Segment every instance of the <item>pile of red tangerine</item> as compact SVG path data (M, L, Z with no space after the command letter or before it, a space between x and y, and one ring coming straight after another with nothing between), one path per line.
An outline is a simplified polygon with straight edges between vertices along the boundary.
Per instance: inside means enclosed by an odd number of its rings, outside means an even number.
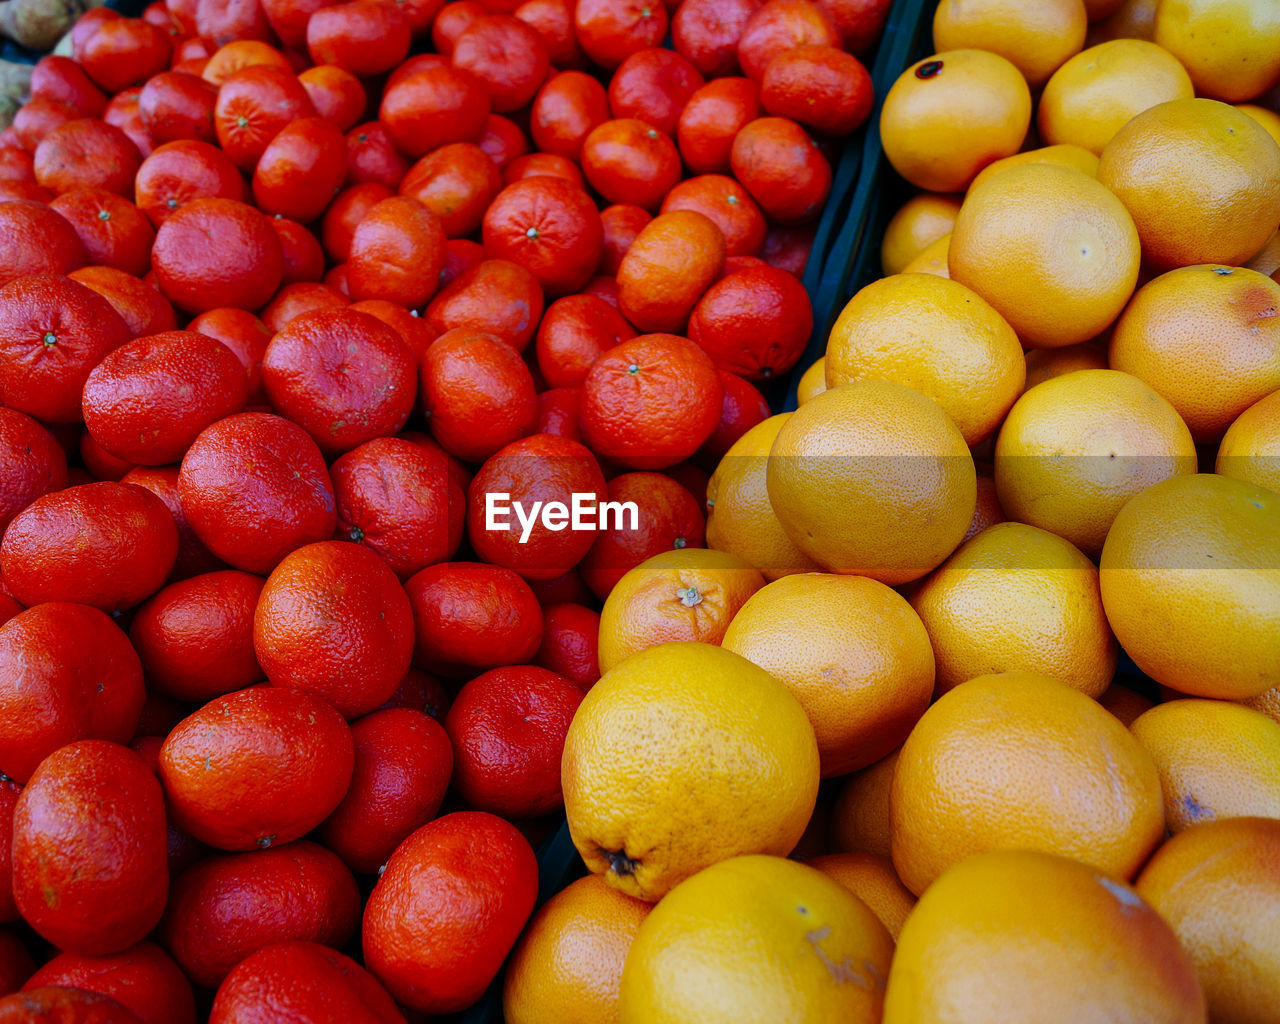
M319 0L170 0L133 19L97 7L74 26L71 58L47 57L34 68L32 97L0 137L0 919L0 985L0 1019L186 1024L197 1019L193 989L215 991L212 1022L391 1021L466 1008L492 980L534 905L538 873L531 845L560 806L559 755L573 710L596 678L597 604L628 569L661 550L703 544L705 471L769 409L757 386L797 362L813 324L798 276L830 185L832 147L870 113L870 78L856 58L880 33L886 0L685 0L668 8L640 0L410 0L332 4ZM638 525L594 532L486 529L486 494L533 502L584 493L638 505ZM362 917L363 968L342 954Z

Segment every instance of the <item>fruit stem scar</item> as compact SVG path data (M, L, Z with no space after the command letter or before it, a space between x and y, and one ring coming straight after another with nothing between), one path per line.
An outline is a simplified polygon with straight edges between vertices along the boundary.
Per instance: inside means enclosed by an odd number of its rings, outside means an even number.
M608 860L611 872L621 877L629 877L633 875L641 862L629 858L622 850L608 850L602 849L601 853Z
M240 115L237 119L237 123L238 127L243 128L247 127L249 123L247 119L244 115Z
M273 834L272 835L260 837L257 841L257 846L260 848L265 849L271 846L277 836Z
M924 79L928 79L934 77L942 71L945 62L938 60L931 60L923 63L916 69L915 74L917 78Z
M362 541L365 533L358 527L354 526L349 530L349 537L351 541L358 543Z
M1212 272L1217 275L1222 276L1230 276L1233 272L1232 268L1222 267L1215 267Z
M637 375L639 372L639 368L638 364L633 363L628 366L627 370L628 374L633 375Z
M699 591L695 586L691 585L688 587L677 590L677 595L685 606L691 608L701 603L703 597Z
M535 239L539 237L538 231L536 227L529 227L525 233L527 238L531 239Z
M43 337L43 344L47 347L51 347L57 343L57 336L52 332L46 332Z

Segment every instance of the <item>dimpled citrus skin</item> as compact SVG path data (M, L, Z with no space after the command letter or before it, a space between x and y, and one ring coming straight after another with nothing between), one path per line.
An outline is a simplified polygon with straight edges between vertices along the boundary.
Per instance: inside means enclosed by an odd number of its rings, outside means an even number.
M1096 568L1076 547L1051 533L1021 523L1007 522L990 526L965 544L912 594L911 602L927 629L937 659L939 691L946 691L975 676L1014 670L1034 672L1053 677L1095 698L1111 683L1118 651L1102 608Z
M916 901L916 897L902 885L888 856L869 853L846 852L829 854L813 858L805 862L840 883L868 906L896 941L903 925Z
M919 901L901 932L889 977L883 1024L1078 1024L1083 1021L1154 1022L1165 1024L1206 1024L1204 995L1190 959L1162 918L1131 889L1078 862L1037 852L1009 851L976 855L950 869Z
M1027 672L1009 672L970 679L943 696L926 712L901 749L890 796L893 861L906 887L919 895L951 865L972 854L1001 849L1033 849L1081 860L1116 878L1131 878L1163 834L1163 812L1158 775L1151 758L1119 721L1089 697L1051 678Z
M933 40L935 49L946 50L968 47L993 52L1011 61L1023 74L1032 86L1042 85L1064 61L1079 51L1084 43L1087 25L1086 10L1081 0L1042 0L1029 4L1016 0L943 0L937 7L933 21Z
M1051 164L1076 169L1091 177L1096 177L1098 157L1082 147L1069 144L1051 145L1020 152L987 165L973 180L969 187L973 188L997 174L1012 167L1035 163Z
M1157 850L1137 880L1136 889L1171 926L1197 968L1214 1020L1234 1024L1268 1024L1280 999L1280 930L1274 925L1280 912L1280 820L1248 817L1206 823L1175 835Z
M720 461L707 486L707 513L706 536L708 547L735 555L758 569L768 581L795 572L819 571L818 564L800 551L779 522L768 496L766 474L771 446L790 413L780 413L754 426L739 438ZM822 359L817 362L817 386L824 391ZM808 381L813 371L812 367L803 377Z
M1152 756L1160 773L1168 830L1175 833L1207 820L1254 816L1280 819L1280 724L1260 712L1231 702L1197 699L1172 700L1146 711L1130 725L1131 732Z
M714 862L743 853L789 854L803 833L816 801L819 772L818 746L804 710L781 682L740 656L708 644L677 642L647 648L604 675L586 696L568 731L562 763L562 785L570 834L589 869L626 894L655 902L681 881Z
M1280 389L1255 403L1238 416L1225 433L1220 444L1215 465L1216 473L1280 493Z
M848 301L832 329L826 352L826 379L828 387L857 380L874 379L898 381L932 399L952 418L968 445L974 445L995 430L1022 390L1025 378L1025 361L1019 339L1006 320L991 305L965 285L932 274L904 274L890 276L865 286Z
M1186 66L1199 94L1233 102L1252 99L1280 80L1280 9L1266 0L1162 0L1157 6L1154 21L1154 40L1178 57Z
M1130 500L1115 519L1100 558L1100 581L1103 603L1117 639L1144 673L1183 694L1230 700L1252 698L1280 684L1280 494L1225 477L1203 474L1161 481Z
M958 428L934 402L901 383L872 380L839 385L820 393L791 415L772 444L767 470L768 494L780 522L798 547L829 571L865 575L892 585L920 578L943 561L960 542L972 518L976 502L976 473L971 455Z
M1280 218L1280 147L1255 120L1225 104L1204 97L1166 101L1136 115L1118 131L1101 153L1097 179L1120 199L1133 218L1142 243L1143 257L1158 269L1214 262L1240 266L1264 246Z
M733 554L709 549L684 548L658 553L626 573L609 594L601 611L598 654L601 671L607 672L638 651L667 641L692 641L719 645L731 620L748 598L765 584L761 573Z
M885 984L894 945L885 927L859 899L838 883L813 868L778 857L748 855L725 860L703 870L674 889L642 922L624 967L620 997L620 1024L822 1024L879 1024Z
M548 900L531 921L508 963L503 999L506 1024L618 1024L618 990L626 955L651 905L617 891L596 874L575 881Z
M971 189L957 218L948 255L951 278L973 289L1001 313L1028 347L1054 347L1087 341L1107 328L1122 311L1136 284L1140 259L1139 235L1129 211L1110 191L1089 175L1065 165L1030 163L1006 169Z
M1031 115L1031 98L1026 80L1009 60L984 50L962 49L939 53L914 64L900 75L885 98L880 120L881 133L887 158L901 175L920 188L943 193L962 191L985 165L1016 153L1024 142Z
M790 575L769 584L751 596L734 617L722 641L723 648L744 656L784 683L806 710L818 740L823 778L844 775L879 760L900 745L927 706L934 689L934 655L926 630L904 598L884 584L863 577L807 573Z
M1094 557L1100 552L1114 518L1125 502L1151 484L1178 474L1190 474L1196 471L1196 452L1191 433L1173 406L1139 378L1117 370L1093 369L1062 374L1031 389L1019 399L1005 419L996 442L994 476L1001 507L1009 517L1055 533Z

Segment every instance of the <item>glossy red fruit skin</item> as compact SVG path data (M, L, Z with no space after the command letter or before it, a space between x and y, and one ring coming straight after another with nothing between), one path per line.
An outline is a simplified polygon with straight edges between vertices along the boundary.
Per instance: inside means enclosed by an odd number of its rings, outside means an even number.
M457 695L445 719L445 727L454 746L456 790L470 806L511 819L529 818L552 812L563 805L560 771L565 735L583 695L582 689L558 674L537 666L514 666L490 670L465 684Z
M132 607L161 588L175 563L178 544L177 528L167 508L154 494L136 485L105 481L80 485L42 496L11 521L0 544L0 569L13 595L28 607L46 601L72 601L112 612Z
M286 844L308 833L336 808L349 784L354 761L349 727L328 701L300 691L259 686L215 698L177 725L166 739L160 755L160 774L173 822L201 841L222 850L245 851Z
M255 951L273 943L292 940L310 941L336 947L344 945L353 933L361 911L356 881L336 855L315 843L303 840L271 849L242 853L218 854L198 862L175 880L160 934L167 948L195 984L215 988L234 966Z
M12 409L0 407L0 535L11 519L44 493L64 488L67 484L67 465L66 454L51 433L35 419Z
M62 986L48 986L14 993L0 999L0 1024L144 1024L137 1016L114 1000L99 994Z
M414 642L413 618L410 603L396 575L374 552L348 542L333 540L306 546L290 554L273 570L263 588L254 615L254 648L259 662L273 686L310 692L330 702L345 718L352 719L378 708L391 696L409 668Z
M48 986L66 986L103 995L115 1000L135 1014L145 1024L196 1024L195 997L190 983L173 960L156 944L146 941L113 955L94 957L65 952L56 956L37 971L27 982L24 989Z
M486 251L492 257L510 260L528 269L549 295L569 294L580 290L597 270L603 255L603 228L595 204L584 191L566 182L538 177L523 180L507 186L495 199L484 215L483 235Z
M347 170L346 139L336 125L324 117L300 118L283 128L267 146L255 167L252 184L255 199L260 209L267 214L287 217L304 223L312 221L321 215L343 183Z
M135 652L120 628L100 610L84 605L52 601L21 612L0 627L0 677L10 681L0 692L0 772L24 783L47 755L65 744L93 737L125 744L133 734L144 702L142 667Z
M12 878L12 829L14 808L22 789L19 784L11 780L0 780L0 921L5 923L19 920L20 916L13 897ZM3 950L0 950L0 960L3 960ZM0 969L0 975L5 973Z
M178 462L201 430L224 417L242 411L247 399L247 377L238 359L225 345L204 335L188 331L173 331L134 339L109 354L90 373L83 392L82 408L90 435L110 453L133 464L164 465Z
M375 875L404 838L433 818L445 797L453 769L453 751L444 726L423 711L394 707L369 714L351 726L356 760L351 785L342 802L321 828L325 845L339 855L354 873Z
M240 963L219 986L208 1024L323 1024L340 1020L344 1024L405 1024L405 1019L381 984L359 964L339 952L316 943L292 941L266 946Z
M459 812L438 818L415 832L396 849L366 905L363 922L364 963L403 1005L430 1013L449 1013L470 1006L493 980L533 909L537 892L537 860L528 842L514 826L500 818L481 812Z
M44 937L66 951L95 955L116 953L140 941L160 920L168 894L167 844L163 795L156 777L136 753L116 743L92 739L66 745L47 757L29 780L14 809L13 867L15 901L24 919Z

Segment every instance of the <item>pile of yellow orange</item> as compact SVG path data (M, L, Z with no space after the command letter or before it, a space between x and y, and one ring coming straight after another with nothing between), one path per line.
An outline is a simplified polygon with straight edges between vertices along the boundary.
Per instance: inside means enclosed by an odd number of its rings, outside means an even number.
M555 897L534 920L506 974L508 1024L907 1024L1076 1024L1082 1022L1276 1024L1280 1015L1280 235L1280 2L1253 0L942 0L933 24L936 55L907 68L886 98L880 127L887 159L920 192L895 215L882 242L885 277L853 295L832 330L825 357L804 376L800 409L755 426L726 455L709 485L708 550L672 550L632 570L607 598L601 623L601 680L583 702L568 736L561 773L570 832L592 874ZM1113 681L1120 647L1163 691L1158 705Z

